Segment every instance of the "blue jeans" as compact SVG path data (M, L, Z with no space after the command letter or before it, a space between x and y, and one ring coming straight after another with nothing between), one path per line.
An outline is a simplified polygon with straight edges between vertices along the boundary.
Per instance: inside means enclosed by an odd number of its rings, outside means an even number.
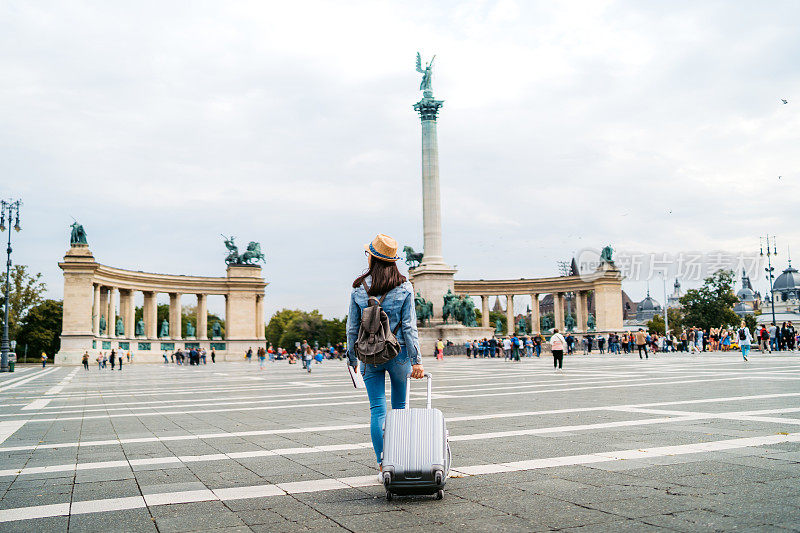
M743 358L747 358L750 352L751 346L748 344L742 344L741 347Z
M392 409L404 409L406 404L406 377L411 371L411 365L405 347L403 347L399 354L389 362L380 365L362 364L362 372L370 404L370 424L371 438L378 463L380 464L383 448L383 431L386 413L385 374L389 373L391 388L391 399Z

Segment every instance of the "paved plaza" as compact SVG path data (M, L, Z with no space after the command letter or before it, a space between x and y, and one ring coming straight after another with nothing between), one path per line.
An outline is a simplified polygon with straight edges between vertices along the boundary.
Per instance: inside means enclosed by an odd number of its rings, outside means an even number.
M434 405L444 411L451 436L453 467L444 498L398 498L388 503L377 481L367 425L368 406L364 392L354 390L342 362L315 364L311 374L279 361L259 372L257 363L226 363L196 367L132 364L118 371L64 367L23 367L0 378L0 490L0 531L376 531L385 529L462 531L536 531L540 530L629 531L800 530L800 378L799 354L755 355L745 364L737 354L659 355L646 361L634 356L569 356L564 373L554 373L550 357L521 361L451 359L424 363L434 377ZM421 406L425 386L416 382L411 401Z

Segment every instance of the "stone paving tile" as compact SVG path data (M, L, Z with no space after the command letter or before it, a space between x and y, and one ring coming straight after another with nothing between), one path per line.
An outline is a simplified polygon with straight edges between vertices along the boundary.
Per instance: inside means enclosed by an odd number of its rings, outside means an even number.
M69 523L69 530L78 532L107 533L140 533L157 532L158 530L147 509L130 509L117 511L71 516Z
M246 525L233 511L228 510L222 502L198 502L191 503L156 506L150 508L159 532L163 533L170 532L206 531L226 527Z

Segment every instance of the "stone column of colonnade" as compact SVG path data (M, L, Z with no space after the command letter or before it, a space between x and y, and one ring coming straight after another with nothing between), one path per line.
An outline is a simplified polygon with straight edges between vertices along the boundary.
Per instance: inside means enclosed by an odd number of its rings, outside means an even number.
M582 318L577 321L577 326L580 331L589 331L588 324L589 309L588 306L588 291L579 291L577 301L577 308Z
M506 308L507 316L507 331L508 335L514 335L516 330L513 298L513 294L511 294L506 296L507 300L507 310Z
M135 319L134 294L132 290L128 289L120 289L120 313L122 317L124 330L124 337L133 338L135 335L134 325Z
M563 333L565 329L564 318L564 294L556 291L553 295L554 323L555 327L559 332Z
M577 291L573 294L575 295L576 323L576 332L585 332L586 330L587 318L585 314L585 310L582 304L582 299L585 295L585 291Z
M533 293L530 295L531 299L531 318L530 333L540 333L541 328L540 323L539 294Z
M169 293L170 300L169 307L169 335L172 340L181 340L182 336L181 325L182 310L181 305L181 293Z
M115 329L116 323L116 295L117 289L113 287L109 287L108 292L108 303L107 324L107 337L115 337L116 335Z
M207 340L207 294L197 294L197 313L196 318L197 340Z
M144 336L149 339L156 340L158 335L157 328L157 294L153 291L144 291L143 314L143 318L145 326Z
M481 326L487 328L485 327L490 327L489 295L481 295Z
M101 312L101 308L100 297L101 288L99 284L93 284L93 293L92 316L92 331L94 336L99 336L99 320Z
M98 336L100 335L99 330L99 319L101 315L106 321L106 331L101 335L107 335L108 331L108 288L101 285L99 288L99 294L98 325Z

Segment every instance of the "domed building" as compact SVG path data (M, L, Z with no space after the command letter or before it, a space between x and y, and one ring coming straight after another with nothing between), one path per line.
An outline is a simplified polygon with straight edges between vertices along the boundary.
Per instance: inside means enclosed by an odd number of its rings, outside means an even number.
M781 302L788 302L800 300L800 274L797 269L793 268L791 264L791 260L789 260L789 266L774 280L773 287L773 291L776 297L776 303Z
M749 278L744 270L742 272L742 288L735 294L739 301L734 307L734 311L738 316L743 317L747 315L753 315L758 308L760 303L760 294L753 290L753 288Z
M648 290L646 298L637 304L636 317L636 322L645 323L650 320L656 315L662 314L663 310L660 304L650 296L649 288Z
M773 282L773 290L770 295L770 299L765 300L762 309L762 314L757 317L757 323L762 324L770 324L773 320L773 315L772 308L774 303L775 322L779 325L784 322L792 321L794 323L800 322L800 274L797 269L793 268L790 259L788 266ZM774 298L774 302L769 300Z

